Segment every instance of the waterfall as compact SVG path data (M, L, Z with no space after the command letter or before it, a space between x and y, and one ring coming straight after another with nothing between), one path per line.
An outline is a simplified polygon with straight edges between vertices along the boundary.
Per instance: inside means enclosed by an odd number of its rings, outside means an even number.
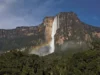
M54 21L52 25L52 30L51 37L52 39L50 43L50 53L53 53L55 49L55 37L54 37L56 33L56 31L58 28L57 22L58 24L57 19L57 15L54 19Z
M56 33L56 31L59 27L59 16L56 16L54 19L52 26L51 38L52 38L49 45L45 45L37 49L34 49L30 50L29 54L35 54L41 56L43 56L53 53L55 49L55 37L54 37Z

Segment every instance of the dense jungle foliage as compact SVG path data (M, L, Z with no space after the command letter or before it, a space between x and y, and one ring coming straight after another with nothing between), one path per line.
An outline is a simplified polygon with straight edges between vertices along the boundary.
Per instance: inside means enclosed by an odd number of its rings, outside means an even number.
M100 42L96 43L97 42L92 43L95 44L93 49L87 51L75 53L72 55L67 55L67 51L58 53L56 53L42 57L40 57L36 55L28 55L24 53L15 51L10 52L6 53L0 55L0 75L100 75Z

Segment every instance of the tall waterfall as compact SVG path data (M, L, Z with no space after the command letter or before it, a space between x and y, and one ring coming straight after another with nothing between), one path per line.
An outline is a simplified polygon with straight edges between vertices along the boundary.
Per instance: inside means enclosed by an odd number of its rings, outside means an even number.
M35 54L41 56L43 56L53 53L55 49L55 37L54 37L56 33L56 31L59 27L59 16L56 16L54 19L52 26L52 30L51 37L52 38L49 45L45 45L37 49L34 49L30 50L29 54Z
M57 17L57 15L54 19L54 21L52 25L52 30L51 37L52 39L50 43L50 53L53 53L55 49L55 37L54 37L56 33L57 28L58 30L58 26L57 23L58 25Z

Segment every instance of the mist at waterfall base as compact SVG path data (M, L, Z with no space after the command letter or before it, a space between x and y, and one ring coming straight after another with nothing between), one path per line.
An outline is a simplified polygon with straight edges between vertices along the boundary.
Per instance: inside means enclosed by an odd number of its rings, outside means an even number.
M74 52L80 52L80 51L89 50L89 47L88 44L85 42L84 41L76 41L76 40L71 40L71 41L64 42L62 45L60 45L60 47L58 48L58 50L64 52L67 51L67 52L72 52L73 54ZM60 50L59 50L60 49Z
M54 37L56 33L56 31L58 27L57 23L58 25L57 19L57 15L54 19L52 26L52 30L51 37L52 38L49 45L43 46L36 50L33 50L29 53L31 54L35 54L41 56L43 56L53 53L55 49L55 38Z

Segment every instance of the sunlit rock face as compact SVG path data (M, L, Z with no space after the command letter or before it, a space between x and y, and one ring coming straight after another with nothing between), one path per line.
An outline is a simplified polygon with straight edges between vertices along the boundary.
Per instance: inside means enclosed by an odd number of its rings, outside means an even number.
M42 31L43 33L44 31L43 32L44 28L45 27L37 26L33 26L29 27L27 26L23 26L21 27L17 27L14 29L0 29L0 38L14 38L18 37L21 38L19 37L32 36L39 34L38 33Z
M76 49L87 49L91 46L90 44L96 36L97 37L99 38L99 34L100 30L99 30L100 28L85 24L86 23L81 22L76 14L72 12L62 12L60 13L54 17L46 17L43 22L43 23L45 27L45 40L48 45L44 46L43 45L40 49L36 50L35 53L38 54L43 55L41 54L46 55L53 53L54 51L55 53L55 49L58 50L57 48L60 48L60 50ZM33 53L34 53L34 51L32 52ZM94 32L96 33L93 33Z
M46 26L45 31L45 38L47 43L49 43L50 49L49 48L49 53L53 53L55 49L55 36L56 32L59 27L59 15L58 15L54 17L46 17L44 20L44 25Z
M85 46L89 46L91 42L98 38L100 39L100 27L95 27L84 23L80 21L77 15L73 12L62 12L52 17L45 17L43 21L40 25L36 26L27 27L23 26L22 27L18 27L14 29L4 30L6 29L0 29L0 52L3 52L5 50L17 50L15 49L22 50L20 49L25 48L25 51L30 54L36 54L42 56L44 56L52 53L56 51L63 50L68 50L70 48L76 49L74 48L78 47L76 48L84 49ZM83 47L83 48L79 48L81 47Z
M95 37L100 38L100 32L94 32L92 33L93 37Z
M99 35L100 31L100 27L96 27L89 25L86 24L81 21L80 20L77 15L73 12L62 12L58 14L59 16L59 27L56 33L55 38L55 43L57 47L58 48L63 49L67 50L65 49L71 48L75 49L76 48L80 48L81 46L81 49L84 49L89 47L91 42L92 42L95 37L99 38L100 37ZM57 48L56 50L58 50Z
M36 54L40 56L44 56L52 53L55 51L55 36L56 32L59 27L59 21L58 16L54 17L47 17L45 18L43 24L44 22L45 28L45 37L46 43L49 45L45 45L41 47L36 50L31 50L30 54Z
M48 44L51 40L52 28L53 23L54 19L54 17L45 17L43 23L45 27L45 40Z

